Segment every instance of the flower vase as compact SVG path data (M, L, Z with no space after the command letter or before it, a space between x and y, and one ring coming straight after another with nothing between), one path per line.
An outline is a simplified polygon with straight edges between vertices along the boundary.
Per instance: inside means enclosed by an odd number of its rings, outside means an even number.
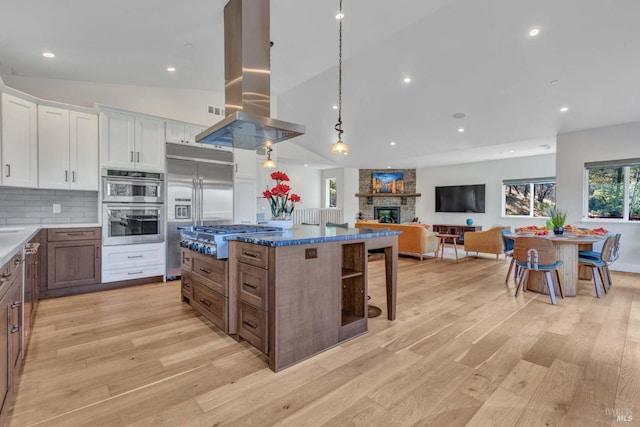
M270 226L282 228L284 230L293 228L293 221L289 215L285 215L281 217L283 218L273 218L266 223Z
M554 235L562 235L564 231L564 227L562 226L558 226L553 228Z

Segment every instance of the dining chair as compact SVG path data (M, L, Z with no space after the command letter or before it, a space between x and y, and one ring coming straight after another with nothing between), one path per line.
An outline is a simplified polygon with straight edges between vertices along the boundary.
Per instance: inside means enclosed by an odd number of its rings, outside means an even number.
M607 294L612 284L608 267L611 263L614 256L614 250L616 243L616 239L619 243L619 238L616 238L616 235L610 235L604 242L601 252L587 251L579 251L583 254L579 255L579 265L584 266L591 269L594 281L594 284L597 297L600 299L601 295L600 286Z
M556 251L553 242L546 238L542 237L518 237L515 241L514 249L513 253L516 265L521 269L521 273L516 290L515 295L517 298L520 288L525 292L530 271L537 271L544 272L546 277L551 302L554 306L556 303L554 284L551 272L555 271L556 279L561 297L564 298L563 291L558 270L559 267L563 264L563 260L557 260Z
M600 266L598 267L600 271L603 285L603 289L607 292L613 284L609 269L609 266L617 260L619 256L619 249L621 237L621 233L616 234L608 237L603 246L601 251L594 251L590 250L579 251L579 260L584 261L583 265L593 269L593 265L587 265L589 260L602 261ZM611 238L610 247L607 247L607 241Z
M512 271L515 265L514 279L517 283L519 276L519 267L515 263L515 259L513 256L513 251L515 244L514 239L507 238L506 235L511 233L511 230L507 229L502 230L502 234L504 242L505 251L504 252L505 256L505 260L511 257L509 268L507 274L505 278L505 284L507 284Z

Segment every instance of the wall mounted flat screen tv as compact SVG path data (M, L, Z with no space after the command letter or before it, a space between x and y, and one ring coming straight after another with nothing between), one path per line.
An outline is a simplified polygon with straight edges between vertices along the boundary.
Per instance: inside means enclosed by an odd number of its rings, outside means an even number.
M436 212L462 212L485 213L485 184L479 185L470 185L448 186L436 187L435 198L436 196Z

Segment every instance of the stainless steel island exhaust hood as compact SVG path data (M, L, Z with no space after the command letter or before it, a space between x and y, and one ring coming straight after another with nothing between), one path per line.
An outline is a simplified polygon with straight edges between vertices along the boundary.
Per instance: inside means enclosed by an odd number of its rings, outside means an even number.
M254 149L296 137L305 133L305 126L270 118L270 0L230 0L224 9L225 89L225 109L227 117L196 136L196 142L247 149Z

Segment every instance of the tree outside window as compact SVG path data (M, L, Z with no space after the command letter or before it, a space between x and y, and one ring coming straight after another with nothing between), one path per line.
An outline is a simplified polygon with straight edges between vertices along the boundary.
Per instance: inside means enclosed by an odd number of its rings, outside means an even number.
M604 164L586 164L587 199L586 203L587 209L587 217L595 219L606 219L640 221L640 159L634 159L609 162L601 162Z
M328 207L337 207L337 182L336 178L330 178L326 180L328 181L327 182Z
M543 178L545 179L517 180L505 180L503 183L503 192L504 214L506 216L545 217L549 208L555 206L555 178Z

